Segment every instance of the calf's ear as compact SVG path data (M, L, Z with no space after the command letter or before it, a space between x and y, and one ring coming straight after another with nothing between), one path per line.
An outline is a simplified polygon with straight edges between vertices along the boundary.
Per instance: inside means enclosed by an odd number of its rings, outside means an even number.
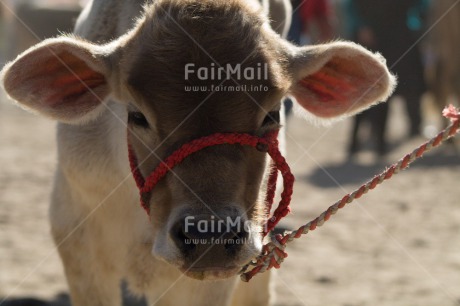
M102 107L104 99L109 95L110 91L107 80L109 65L104 61L105 56L101 47L72 38L63 37L46 40L22 53L17 59L5 66L1 72L2 82L6 93L24 107L34 110L44 115L63 122L74 123L89 119L97 114Z
M289 92L303 109L317 117L327 119L341 117L354 114L388 98L393 91L396 81L394 76L389 72L384 59L380 54L375 54L356 44L348 42L336 42L327 44L307 47L294 47L290 54L289 65L292 82Z

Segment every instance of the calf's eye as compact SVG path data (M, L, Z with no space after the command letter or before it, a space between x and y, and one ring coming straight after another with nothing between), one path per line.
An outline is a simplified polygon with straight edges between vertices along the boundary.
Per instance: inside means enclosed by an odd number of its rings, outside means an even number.
M267 114L263 121L262 126L266 126L274 124L280 124L280 112L278 111L274 111L267 113Z
M149 126L149 124L147 120L143 114L140 112L134 111L128 113L128 123L131 124L144 128L148 128Z

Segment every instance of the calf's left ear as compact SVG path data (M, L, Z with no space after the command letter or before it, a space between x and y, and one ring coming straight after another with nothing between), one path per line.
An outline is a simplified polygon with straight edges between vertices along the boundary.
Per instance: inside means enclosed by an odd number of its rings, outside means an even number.
M305 47L295 47L291 50L289 62L289 71L292 77L292 84L289 92L303 109L318 117L326 119L341 117L354 114L365 109L374 104L386 100L393 91L397 79L389 72L384 58L379 54L375 54L356 44L348 42L335 42L327 44Z

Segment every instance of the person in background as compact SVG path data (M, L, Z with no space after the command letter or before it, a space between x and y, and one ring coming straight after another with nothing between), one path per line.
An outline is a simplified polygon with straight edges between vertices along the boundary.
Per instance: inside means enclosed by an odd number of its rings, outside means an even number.
M416 44L416 36L414 30L419 30L422 25L422 18L418 18L424 7L425 0L346 0L345 6L346 14L348 19L350 38L370 49L381 53L386 59L389 67L398 77L398 85L395 94L404 97L410 124L409 137L420 135L421 122L420 101L425 89L424 72L420 50ZM356 116L349 146L349 154L351 158L359 149L360 145L358 137L358 131L364 121L370 124L372 134L376 141L376 151L380 156L387 152L387 142L385 136L389 105L388 103L382 103Z
M305 0L291 0L292 10L292 16L290 28L287 36L287 40L297 45L301 45L302 28L303 28L301 15L300 14L300 10L302 3Z
M291 26L288 35L287 39L297 45L326 42L331 40L335 37L334 22L334 12L329 0L291 0L293 11ZM310 37L307 39L304 37Z
M327 42L333 39L335 34L334 28L333 24L334 16L331 4L328 0L305 0L299 9L303 26L303 32L310 37L311 42L316 43L322 43Z

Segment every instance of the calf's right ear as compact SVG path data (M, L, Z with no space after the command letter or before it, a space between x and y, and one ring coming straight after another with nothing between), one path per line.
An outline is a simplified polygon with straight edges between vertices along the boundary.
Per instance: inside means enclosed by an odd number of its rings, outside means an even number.
M106 57L101 47L69 37L60 37L46 40L21 54L12 62L6 65L1 72L2 82L6 93L20 104L41 114L63 122L72 123L77 123L95 116L103 106L103 101L111 94L107 78L109 74L108 65L105 60Z

